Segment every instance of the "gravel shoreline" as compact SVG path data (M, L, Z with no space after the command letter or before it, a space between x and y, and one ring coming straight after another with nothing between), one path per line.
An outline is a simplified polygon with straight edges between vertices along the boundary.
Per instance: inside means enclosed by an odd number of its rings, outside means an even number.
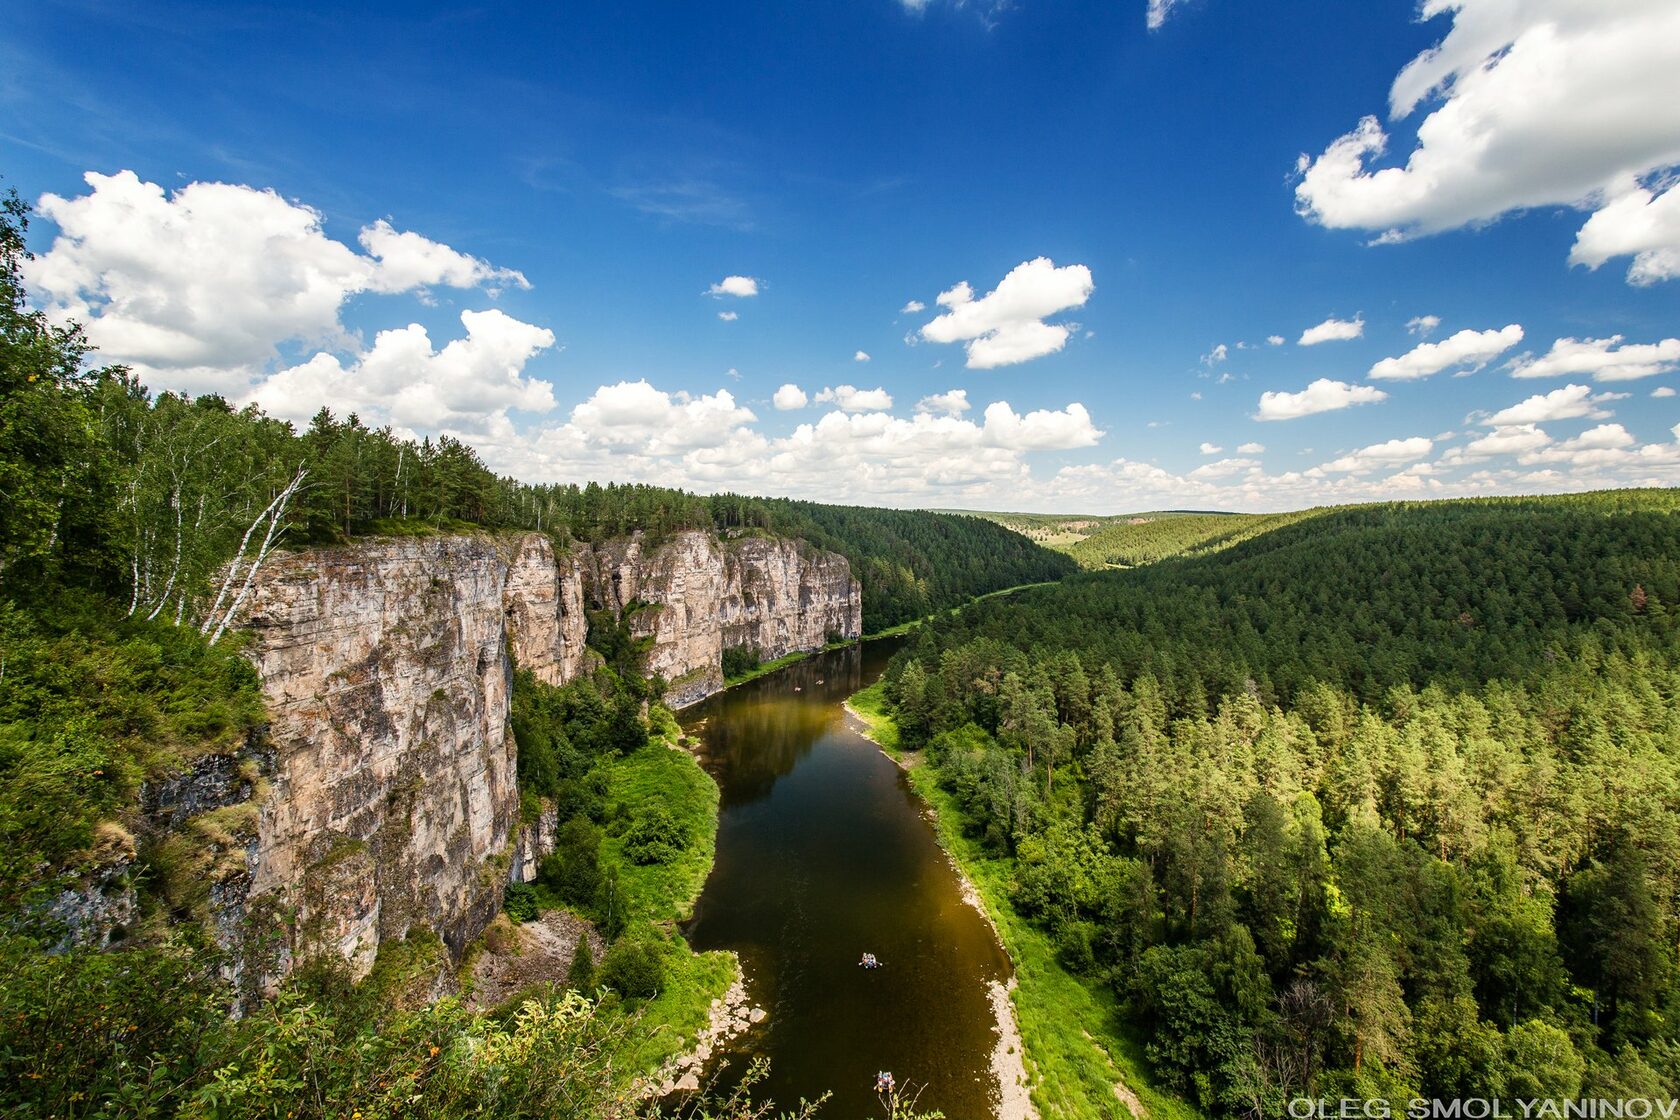
M669 1060L645 1086L643 1097L663 1097L675 1093L688 1093L698 1091L702 1072L716 1049L764 1021L768 1015L763 1009L750 1005L737 962L737 977L722 998L713 1000L710 1006L708 1024L699 1034L692 1049Z

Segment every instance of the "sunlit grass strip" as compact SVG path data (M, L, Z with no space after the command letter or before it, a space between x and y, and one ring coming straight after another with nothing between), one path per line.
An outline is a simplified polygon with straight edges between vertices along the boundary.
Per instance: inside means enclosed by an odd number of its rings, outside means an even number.
M691 915L713 864L718 823L719 789L689 753L671 748L657 738L642 749L610 763L610 788L614 799L624 804L632 821L656 805L664 807L687 831L690 841L677 858L668 863L638 866L624 856L621 836L603 836L601 855L602 868L616 868L636 922L664 946L665 982L659 994L639 1007L640 1018L626 1051L628 1068L649 1072L684 1049L707 1024L712 1001L721 998L737 977L740 965L731 952L695 953L675 927Z
M623 804L631 821L640 818L657 806L667 810L685 831L690 841L670 863L639 866L623 854L623 837L606 834L601 843L602 868L615 867L633 907L632 918L653 923L675 923L690 917L713 863L718 823L719 789L689 753L671 748L656 739L645 747L610 763L609 778L610 799Z

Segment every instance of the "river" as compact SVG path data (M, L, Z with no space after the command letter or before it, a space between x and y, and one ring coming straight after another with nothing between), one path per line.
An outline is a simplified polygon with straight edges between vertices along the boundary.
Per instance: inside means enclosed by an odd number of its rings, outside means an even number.
M886 639L821 654L725 692L682 713L685 732L699 741L699 756L722 790L716 862L685 933L696 950L732 949L741 957L750 1001L770 1012L765 1023L731 1045L729 1075L737 1075L754 1056L771 1060L770 1078L753 1092L784 1107L833 1092L819 1116L847 1120L883 1114L874 1090L876 1071L891 1070L900 1086L921 1091L917 1107L962 1120L995 1115L996 1091L989 1060L997 1037L988 985L1008 978L1009 962L980 913L963 901L961 887L904 775L874 744L849 727L842 701L878 677L898 643ZM874 952L884 967L867 971L858 964L863 952Z

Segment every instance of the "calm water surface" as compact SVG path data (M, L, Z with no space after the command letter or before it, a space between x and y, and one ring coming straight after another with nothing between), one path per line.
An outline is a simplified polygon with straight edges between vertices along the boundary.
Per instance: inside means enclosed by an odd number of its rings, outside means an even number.
M821 655L727 692L684 712L683 726L702 743L702 761L720 784L722 798L716 863L685 934L698 950L731 949L741 956L751 1001L770 1015L728 1055L732 1073L758 1055L771 1059L771 1078L754 1092L783 1106L833 1092L819 1117L846 1120L882 1114L873 1089L876 1070L892 1070L901 1086L922 1087L920 1106L959 1120L992 1116L996 1108L988 1061L995 1037L986 983L1007 978L1008 962L979 913L962 902L959 884L902 773L873 744L847 727L842 702L850 693L876 679L897 645L882 640ZM857 963L866 950L884 961L884 968L867 972Z

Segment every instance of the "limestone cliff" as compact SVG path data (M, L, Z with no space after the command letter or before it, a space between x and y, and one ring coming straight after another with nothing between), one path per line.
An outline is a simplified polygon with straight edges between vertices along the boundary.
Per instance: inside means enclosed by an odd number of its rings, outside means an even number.
M552 684L574 679L585 668L586 603L627 616L636 634L653 638L648 669L671 682L667 703L685 705L722 687L721 651L746 644L770 658L861 633L861 594L844 558L797 542L754 537L723 541L690 531L647 550L639 535L558 555L547 538L536 534L380 539L279 555L262 571L242 616L271 717L272 774L248 857L248 890L223 908L283 918L284 934L260 963L248 964L248 982L264 987L288 971L297 955L327 949L343 956L359 976L370 968L379 945L418 927L435 930L457 955L498 910L505 882L529 880L552 840L553 821L521 826L514 743L507 724L513 660Z
M862 634L861 590L844 557L812 548L801 541L753 536L720 541L708 532L679 532L649 552L640 534L594 546L583 558L587 587L597 603L629 618L635 636L653 639L647 669L667 680L666 702L675 708L692 703L722 688L722 651L729 648L751 647L765 660L821 647L833 638L856 638Z
M414 926L430 927L458 952L499 908L501 877L487 872L488 862L506 852L518 813L514 744L507 730L510 650L553 679L583 654L583 615L562 610L567 600L548 541L532 536L511 543L484 535L372 541L282 555L262 573L244 617L272 721L276 764L271 792L261 808L250 896L272 896L291 917L290 949L332 948L365 974L381 942L401 938Z

